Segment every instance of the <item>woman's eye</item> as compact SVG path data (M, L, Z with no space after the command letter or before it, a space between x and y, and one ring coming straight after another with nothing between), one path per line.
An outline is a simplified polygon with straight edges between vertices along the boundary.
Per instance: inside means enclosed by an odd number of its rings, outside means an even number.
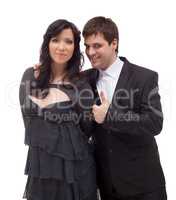
M57 42L57 39L56 38L52 38L51 41L53 42Z
M71 40L66 40L66 43L69 44L73 44L73 41Z

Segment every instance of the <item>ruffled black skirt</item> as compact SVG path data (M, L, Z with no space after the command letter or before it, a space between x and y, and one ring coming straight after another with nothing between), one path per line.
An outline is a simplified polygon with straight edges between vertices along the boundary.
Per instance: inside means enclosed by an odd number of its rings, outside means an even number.
M95 164L93 158L90 154L86 159L80 160L67 160L63 158L51 155L46 152L42 149L37 147L30 147L28 152L28 156L26 165L25 172L28 176L27 182L23 198L26 198L28 200L88 200L92 200L96 199L96 181Z
M48 124L46 122L40 125L41 120L37 120L32 123L27 133L30 137L26 144L29 145L27 160L25 170L25 174L28 175L27 183L23 197L29 200L92 200L96 199L96 169L91 144L88 143L86 138L84 138L80 129L71 123L66 123L59 126Z

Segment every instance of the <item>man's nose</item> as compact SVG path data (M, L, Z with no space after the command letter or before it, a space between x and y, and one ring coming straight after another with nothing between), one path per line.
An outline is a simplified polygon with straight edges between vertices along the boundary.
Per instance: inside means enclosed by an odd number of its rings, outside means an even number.
M95 52L94 48L90 47L87 52L88 55L91 56L95 54Z

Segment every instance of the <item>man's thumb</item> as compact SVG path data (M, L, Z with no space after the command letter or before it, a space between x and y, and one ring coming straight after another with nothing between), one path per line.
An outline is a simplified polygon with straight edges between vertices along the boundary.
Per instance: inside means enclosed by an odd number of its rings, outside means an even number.
M104 92L102 90L100 93L100 96L102 103L106 103L108 100Z

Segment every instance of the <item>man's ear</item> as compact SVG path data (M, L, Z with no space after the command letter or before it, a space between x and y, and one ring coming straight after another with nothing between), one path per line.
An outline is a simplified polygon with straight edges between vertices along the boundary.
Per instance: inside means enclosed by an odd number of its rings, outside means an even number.
M117 39L114 38L111 44L115 50L117 49L118 45Z

